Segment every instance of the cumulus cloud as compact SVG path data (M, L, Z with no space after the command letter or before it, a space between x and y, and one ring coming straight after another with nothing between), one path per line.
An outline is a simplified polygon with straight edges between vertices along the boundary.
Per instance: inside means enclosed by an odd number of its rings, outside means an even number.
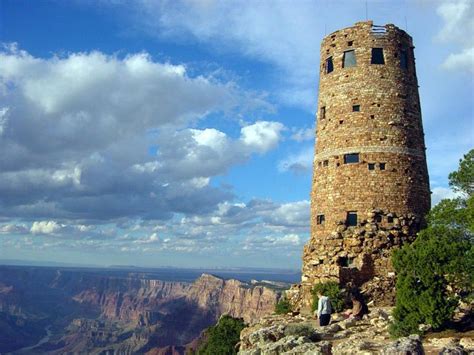
M53 234L61 230L62 226L55 221L35 221L32 225L29 231L33 234Z
M6 224L0 225L0 234L6 234L10 235L15 234L26 234L29 232L29 228L24 224L19 224L9 223L11 224Z
M456 198L460 196L460 194L453 191L452 189L443 187L436 187L432 189L431 202L433 206L437 204L442 200L445 199L449 199Z
M444 22L443 27L437 36L438 40L445 42L457 43L463 47L461 51L457 53L451 53L443 63L443 67L450 70L466 70L474 74L474 3L470 0L445 0L438 6L437 11L438 15L441 16Z
M312 172L314 153L314 147L307 147L298 153L294 155L290 155L286 158L278 162L278 167L279 171L283 172L290 171L297 174Z
M0 215L13 218L101 221L116 220L122 218L169 219L176 213L203 214L213 211L219 203L233 198L231 191L212 186L210 182L212 177L226 172L232 165L243 163L254 153L262 154L278 146L284 126L279 122L260 121L243 125L240 138L232 139L224 132L211 128L186 128L210 114L224 114L238 108L266 106L260 98L250 97L233 83L219 81L211 77L189 76L185 65L155 62L147 53L130 54L123 57L96 52L67 54L46 59L35 57L11 44L0 51L0 125L1 129L0 140ZM39 232L44 225L34 225L33 230ZM150 147L154 147L155 154L150 153Z
M208 43L220 51L236 51L253 58L275 65L281 72L280 76L285 83L284 88L280 90L279 95L282 101L312 109L315 104L315 92L313 88L316 81L319 56L319 43L315 38L321 29L315 15L321 13L321 4L314 2L299 2L297 6L285 1L238 2L238 7L234 2L218 1L141 1L138 6L136 22L148 32L162 37L175 39L190 36L199 41Z

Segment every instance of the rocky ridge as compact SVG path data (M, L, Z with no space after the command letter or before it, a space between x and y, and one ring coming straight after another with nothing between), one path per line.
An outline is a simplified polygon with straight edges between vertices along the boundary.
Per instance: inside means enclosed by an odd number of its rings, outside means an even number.
M372 312L361 320L346 319L340 314L334 315L330 325L323 327L319 327L314 317L302 315L275 315L263 317L260 322L244 329L241 334L240 348L239 355L315 354L333 355L372 354L392 355L439 354L474 354L474 332L445 336L434 337L423 339L416 335L399 339L395 341L389 338L388 330L391 308L372 308Z

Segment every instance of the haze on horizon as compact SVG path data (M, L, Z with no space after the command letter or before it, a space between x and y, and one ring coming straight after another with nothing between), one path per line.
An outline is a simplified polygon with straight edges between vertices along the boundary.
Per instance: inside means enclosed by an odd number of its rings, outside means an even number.
M0 258L77 264L200 267L261 267L300 268L302 248L309 237L309 199L313 154L320 43L324 35L366 19L365 3L347 0L230 2L209 0L167 1L44 1L5 0L0 5ZM447 182L448 173L456 169L460 158L473 146L474 4L471 0L408 0L400 1L368 1L368 18L379 24L393 23L413 36L433 204L452 195Z

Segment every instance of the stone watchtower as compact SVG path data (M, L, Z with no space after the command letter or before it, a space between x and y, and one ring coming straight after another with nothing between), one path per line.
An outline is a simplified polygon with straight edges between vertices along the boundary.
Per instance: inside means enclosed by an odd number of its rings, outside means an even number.
M394 276L390 261L391 250L413 240L423 223L423 219L430 208L430 192L412 38L404 31L392 25L374 26L370 20L328 35L322 42L315 154L311 198L311 238L304 249L301 291L303 306L309 303L309 291L315 283L331 280L339 281L344 287L348 282L360 288L376 301L387 300L393 296Z

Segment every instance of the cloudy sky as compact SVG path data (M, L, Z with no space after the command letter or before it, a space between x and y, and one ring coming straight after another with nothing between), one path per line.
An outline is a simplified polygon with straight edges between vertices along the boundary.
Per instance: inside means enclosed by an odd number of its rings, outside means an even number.
M277 1L174 0L166 1L93 1L1 0L0 13L0 258L102 265L179 266L229 267L244 266L299 268L302 249L309 236L309 200L318 78L319 46L324 35L367 18L365 1L351 0ZM367 1L367 16L377 24L393 23L406 30L414 37L433 202L450 195L446 175L457 167L458 159L473 146L474 4L471 0Z

